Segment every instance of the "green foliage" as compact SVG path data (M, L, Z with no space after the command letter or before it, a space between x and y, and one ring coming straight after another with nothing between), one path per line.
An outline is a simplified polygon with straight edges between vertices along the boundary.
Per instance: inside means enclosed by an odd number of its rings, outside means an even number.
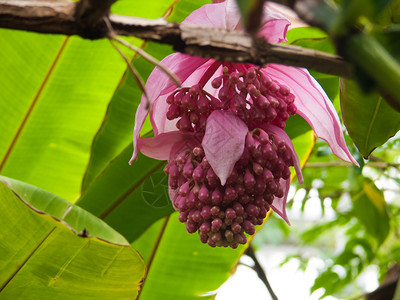
M145 274L145 264L140 256L121 235L106 224L80 208L56 196L32 186L2 177L3 180L13 188L9 188L0 180L0 209L3 213L0 219L0 226L2 230L0 236L0 248L1 254L0 267L0 290L2 298L14 299L18 298L43 299L111 298L116 299L124 299L138 294L140 286Z
M387 211L387 206L383 194L375 185L372 180L365 177L362 184L362 188L359 194L353 197L355 214L360 221L365 227L367 233L377 239L378 243L381 244L387 236L389 232L389 217Z
M343 119L350 136L363 156L367 158L375 148L380 146L396 133L400 128L400 113L396 111L387 104L379 94L375 93L366 94L361 91L354 82L344 79L341 83L341 107Z
M304 255L303 247L311 248L319 253L317 257L323 258L325 266L320 270L320 274L316 278L311 291L323 289L323 296L333 295L341 299L351 299L363 293L356 280L361 275L372 265L379 268L379 280L383 280L389 267L400 262L399 250L398 229L400 225L399 193L400 189L400 182L396 179L400 177L398 158L400 154L399 147L400 140L397 136L376 150L370 161L366 162L361 172L356 168L343 165L327 151L324 142L317 142L312 155L303 171L304 184L298 187L295 196L298 201L302 201L302 211L305 217L307 210L306 202L312 197L316 197L321 201L322 216L315 220L302 219L294 221L296 226L289 231L281 229L272 222L263 228L256 238L257 244L261 246L263 242L273 243L269 234L270 229L279 243L286 243L297 245L293 252L283 263L284 264L294 259L300 263L300 268L308 270L310 257ZM385 187L390 186L394 192L386 191L381 186ZM289 207L293 206L293 201L289 201Z

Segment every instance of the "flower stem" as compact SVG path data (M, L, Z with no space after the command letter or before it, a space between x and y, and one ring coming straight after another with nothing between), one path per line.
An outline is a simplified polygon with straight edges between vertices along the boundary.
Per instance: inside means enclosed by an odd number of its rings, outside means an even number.
M269 283L265 273L255 254L253 247L250 245L247 249L245 253L247 255L253 260L255 264L254 268L258 276L263 282L267 288L273 300L278 300L278 298L272 289L271 285Z

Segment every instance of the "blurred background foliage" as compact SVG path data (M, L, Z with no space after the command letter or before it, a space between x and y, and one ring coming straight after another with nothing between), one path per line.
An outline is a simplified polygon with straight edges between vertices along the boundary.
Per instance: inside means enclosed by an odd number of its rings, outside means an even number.
M292 185L291 198L288 203L292 225L289 229L280 219L273 216L256 237L254 243L258 248L265 244L293 246L291 253L282 263L283 265L291 260L296 260L302 270L307 270L310 259L317 257L321 258L324 264L311 290L324 289L323 296L334 295L340 299L351 299L366 293L365 286L359 286L356 278L368 269L375 267L377 279L382 283L389 269L400 262L400 168L400 137L396 136L377 150L373 154L361 169L344 164L333 156L324 142L318 141L308 162L303 171L304 185Z

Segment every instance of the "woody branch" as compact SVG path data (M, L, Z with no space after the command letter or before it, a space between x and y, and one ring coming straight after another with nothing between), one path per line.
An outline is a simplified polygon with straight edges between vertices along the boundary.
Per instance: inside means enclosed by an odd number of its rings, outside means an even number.
M117 34L123 36L133 36L146 40L172 45L176 51L192 55L204 57L212 57L218 60L253 63L259 65L274 63L303 67L325 73L346 77L351 77L350 68L344 60L339 56L290 45L269 44L262 38L254 38L246 33L214 28L206 28L199 26L168 22L163 19L156 20L117 15L108 15L110 6L117 0L100 1L94 0L82 0L78 2L64 1L24 1L18 0L14 1L0 0L0 27L42 33L70 35L77 35L87 39L98 39L108 37L109 32L103 18L108 18L112 27Z

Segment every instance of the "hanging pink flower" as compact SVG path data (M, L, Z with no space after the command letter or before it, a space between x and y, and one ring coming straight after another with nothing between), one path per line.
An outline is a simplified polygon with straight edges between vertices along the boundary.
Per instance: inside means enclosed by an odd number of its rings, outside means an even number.
M250 64L230 63L175 53L165 58L162 63L170 68L182 82L182 88L178 88L160 69L156 68L149 77L146 86L152 101L150 117L155 136L151 138L140 138L140 132L148 112L144 96L136 114L134 134L134 151L131 162L136 159L139 152L156 159L169 161L164 171L169 175L169 193L174 208L180 213L179 220L185 223L188 233L198 232L202 242L213 246L229 246L234 248L247 242L246 234L254 234L256 225L262 224L267 212L271 208L289 224L285 209L287 196L290 184L290 166L294 166L299 182L303 183L299 161L290 139L284 131L285 123L291 115L298 113L311 125L317 136L328 142L334 154L345 161L357 163L348 151L342 132L339 119L332 104L323 90L306 69L273 64L260 68ZM211 26L234 30L241 30L240 17L234 1L229 0L225 2L205 5L188 16L184 23ZM289 22L275 9L265 5L263 23L259 33L272 43L284 42Z

